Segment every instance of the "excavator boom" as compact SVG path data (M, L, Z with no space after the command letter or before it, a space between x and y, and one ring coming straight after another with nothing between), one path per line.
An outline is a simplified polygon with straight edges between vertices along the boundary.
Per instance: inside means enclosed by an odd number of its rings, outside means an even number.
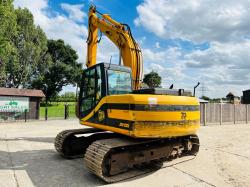
M89 30L87 41L87 54L86 67L90 67L96 64L98 39L98 29L102 33L106 35L117 47L119 49L121 58L124 66L130 67L132 71L133 89L140 89L140 83L142 79L143 69L142 55L141 50L139 46L134 39L131 32L130 28L127 24L123 24L119 23L112 19L109 15L98 12L94 6L91 6L89 10L88 32Z

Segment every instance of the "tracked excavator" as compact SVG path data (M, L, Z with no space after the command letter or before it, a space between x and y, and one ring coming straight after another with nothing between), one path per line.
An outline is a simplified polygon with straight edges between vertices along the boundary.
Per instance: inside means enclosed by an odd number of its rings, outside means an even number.
M88 126L90 128L73 129L60 132L55 139L55 149L64 157L68 158L83 157L85 165L90 171L108 183L111 183L123 180L152 171L161 167L163 162L187 155L197 155L199 148L199 139L196 133L200 125L200 120L199 103L197 99L191 96L191 92L180 89L142 89L141 86L143 64L142 63L142 55L140 47L133 37L129 25L120 23L112 19L109 15L99 13L93 5L89 8L88 23L87 56L86 68L82 74L81 83L76 112L81 125ZM97 46L99 41L98 34L99 32L104 34L116 45L120 52L122 64L117 65L110 63L96 63Z

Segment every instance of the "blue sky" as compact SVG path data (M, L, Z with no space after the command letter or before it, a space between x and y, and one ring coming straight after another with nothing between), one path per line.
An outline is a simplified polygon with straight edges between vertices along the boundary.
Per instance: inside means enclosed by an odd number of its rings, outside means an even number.
M190 1L174 0L133 0L129 1L113 0L46 0L14 0L15 7L26 7L33 13L35 23L41 26L49 38L56 39L62 38L76 50L79 56L79 62L85 63L86 54L87 20L88 9L91 4L97 5L98 11L109 14L116 20L120 22L129 24L135 38L141 47L144 59L144 74L152 70L157 71L162 77L162 86L167 87L173 83L175 88L182 88L191 89L198 81L203 83L208 91L204 94L211 97L224 97L230 91L242 96L242 90L249 89L250 76L249 72L250 66L250 25L250 2L247 0L223 0L219 1L213 0L208 1L204 0L194 0ZM109 61L111 55L114 63L117 63L118 55L118 51L114 45L104 38L98 48L98 61ZM72 87L68 86L63 91L75 91Z

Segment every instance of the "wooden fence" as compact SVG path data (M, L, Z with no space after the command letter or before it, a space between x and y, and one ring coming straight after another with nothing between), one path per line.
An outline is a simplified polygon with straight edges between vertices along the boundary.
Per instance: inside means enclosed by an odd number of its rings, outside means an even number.
M238 104L220 103L201 103L200 106L200 113L201 125L216 124L222 125L223 124L229 124L244 123L248 123L249 118L250 114L250 109L249 105L243 104Z

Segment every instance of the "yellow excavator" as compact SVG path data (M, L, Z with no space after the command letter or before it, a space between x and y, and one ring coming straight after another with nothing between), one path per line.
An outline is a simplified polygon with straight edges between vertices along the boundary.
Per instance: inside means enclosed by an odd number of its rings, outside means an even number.
M200 125L200 118L199 103L197 99L191 96L191 92L183 89L141 88L142 72L143 63L141 49L133 37L129 25L120 23L112 19L109 15L99 13L93 5L89 10L88 22L87 57L86 68L82 75L80 90L76 112L81 124L91 128L71 129L60 132L55 139L55 149L63 156L67 158L84 157L84 162L87 168L96 175L105 181L111 183L127 179L160 168L164 161L187 155L197 155L199 148L199 140L196 132ZM97 46L99 41L98 34L100 32L104 34L116 45L120 52L120 63L117 65L110 63L96 63Z

